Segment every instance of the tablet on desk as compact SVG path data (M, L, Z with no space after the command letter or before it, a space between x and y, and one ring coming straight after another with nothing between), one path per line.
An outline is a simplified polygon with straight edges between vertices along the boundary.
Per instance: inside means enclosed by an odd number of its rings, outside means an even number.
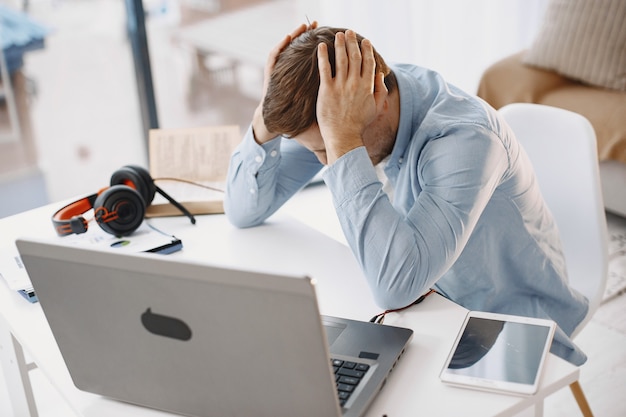
M545 360L550 348L555 330L555 322L548 320L484 312L470 311L467 316L441 372L440 377L443 382L464 387L485 390L527 395L533 395L537 390Z

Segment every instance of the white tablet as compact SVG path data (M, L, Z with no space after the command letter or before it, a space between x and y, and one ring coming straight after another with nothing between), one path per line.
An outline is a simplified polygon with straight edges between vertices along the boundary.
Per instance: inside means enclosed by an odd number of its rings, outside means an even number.
M467 316L439 377L443 382L459 386L477 389L527 395L533 395L537 390L544 363L550 348L555 330L555 322L548 320L474 311L470 311Z

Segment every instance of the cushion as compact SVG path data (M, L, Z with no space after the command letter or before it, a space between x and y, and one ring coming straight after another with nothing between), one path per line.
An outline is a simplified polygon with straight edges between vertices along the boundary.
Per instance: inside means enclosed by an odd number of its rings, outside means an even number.
M527 51L520 51L493 64L484 71L478 86L477 95L485 100L494 108L498 109L510 103L519 102L536 103L548 92L570 84L572 81L554 72L524 65L522 61Z
M553 70L563 75L582 82L601 87L626 91L626 23L626 0L552 0L547 7L541 27L524 60L525 64Z
M543 70L527 66L521 63L527 51L521 51L495 63L485 71L481 79L477 95L497 109L507 104L518 102L531 102L563 108L583 115L591 122L596 134L599 160L614 160L626 164L626 108L626 92L589 86L559 75L555 72Z

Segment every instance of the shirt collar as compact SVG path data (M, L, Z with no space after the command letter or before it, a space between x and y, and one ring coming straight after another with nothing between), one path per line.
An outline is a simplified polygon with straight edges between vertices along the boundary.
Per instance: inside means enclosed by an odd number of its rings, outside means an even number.
M400 103L400 112L398 128L393 149L387 165L391 170L393 166L397 169L401 163L412 140L426 114L426 107L417 101L426 97L426 93L413 74L408 74L405 68L399 65L394 65L392 69L396 78Z

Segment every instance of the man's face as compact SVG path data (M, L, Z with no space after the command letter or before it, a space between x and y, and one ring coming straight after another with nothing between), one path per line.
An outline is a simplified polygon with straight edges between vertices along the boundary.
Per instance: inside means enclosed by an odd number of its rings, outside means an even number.
M326 147L318 126L315 122L313 125L303 132L292 138L297 142L304 147L315 154L318 159L323 165L327 165Z
M363 142L373 165L376 165L391 153L395 139L395 135L392 130L378 123L372 123L365 132L363 138ZM292 138L297 142L316 155L318 159L323 165L327 165L326 147L318 126L315 122L310 128Z

